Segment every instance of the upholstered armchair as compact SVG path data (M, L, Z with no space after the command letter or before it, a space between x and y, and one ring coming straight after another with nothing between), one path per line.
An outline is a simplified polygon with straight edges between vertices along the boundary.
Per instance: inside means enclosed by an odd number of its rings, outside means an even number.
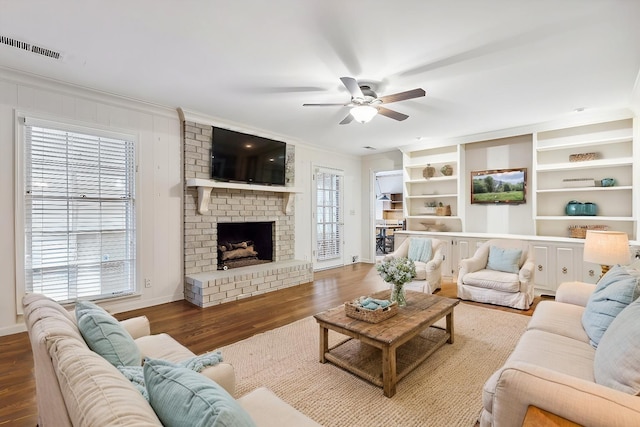
M383 261L401 257L412 258L410 255L422 252L419 247L430 244L431 250L428 259L424 260L414 260L417 276L413 281L405 285L405 289L415 290L431 294L437 289L441 289L441 269L443 258L443 253L445 242L441 240L432 238L410 237L403 241L395 251L384 257ZM412 245L414 250L410 250Z
M492 239L479 246L473 257L460 261L457 285L457 295L460 299L506 306L519 309L528 309L533 301L534 295L534 260L532 251L528 243L517 240Z

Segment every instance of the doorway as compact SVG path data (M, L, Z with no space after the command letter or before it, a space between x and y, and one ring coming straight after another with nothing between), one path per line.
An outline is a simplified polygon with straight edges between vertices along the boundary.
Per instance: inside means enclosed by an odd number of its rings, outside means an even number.
M403 194L403 174L401 170L394 170L390 171L379 171L374 173L374 180L375 196L373 201L374 207L374 252L377 260L394 250L394 233L399 230L403 229L404 223Z

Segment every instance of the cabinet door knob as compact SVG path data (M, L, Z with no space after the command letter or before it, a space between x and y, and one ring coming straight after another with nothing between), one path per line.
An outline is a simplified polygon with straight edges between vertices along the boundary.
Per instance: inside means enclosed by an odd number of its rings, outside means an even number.
M568 270L566 267L563 267L562 269L562 273L565 274L567 274Z
M595 274L594 270L592 269L588 271L588 275L591 277L593 277Z
M543 267L541 264L537 266L538 271L543 271Z

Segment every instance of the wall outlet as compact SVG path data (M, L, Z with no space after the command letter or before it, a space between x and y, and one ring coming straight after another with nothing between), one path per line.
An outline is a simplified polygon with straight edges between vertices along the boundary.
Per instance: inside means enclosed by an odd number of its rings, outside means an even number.
M144 285L145 283L145 288L150 288L152 286L151 279L149 278L145 278Z

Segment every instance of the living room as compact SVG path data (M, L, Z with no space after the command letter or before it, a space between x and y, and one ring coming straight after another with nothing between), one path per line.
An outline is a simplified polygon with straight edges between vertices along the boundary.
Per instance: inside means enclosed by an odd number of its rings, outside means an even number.
M632 1L620 0L590 5L572 1L563 6L548 4L516 10L506 2L494 1L488 6L448 6L435 14L436 5L407 4L405 14L385 5L367 15L370 5L360 1L348 6L335 2L304 7L290 1L278 8L243 4L253 11L245 18L241 6L217 5L229 9L219 16L208 6L200 17L165 3L171 13L147 12L161 9L146 2L132 7L130 16L99 7L114 22L120 19L131 33L111 35L97 13L81 9L73 2L31 10L15 1L8 2L0 20L3 36L61 51L61 59L46 58L4 43L0 47L0 149L0 194L5 201L0 208L2 240L0 322L1 337L26 331L21 308L24 259L21 134L25 122L54 123L133 135L136 143L136 293L102 302L113 313L138 310L185 299L187 204L194 204L194 224L211 215L197 214L198 190L185 180L198 177L185 174L185 123L224 127L285 142L295 148L292 212L285 215L293 237L282 253L318 272L324 268L315 261L314 174L318 166L342 172L343 179L344 243L338 265L375 262L374 175L378 171L403 170L411 153L427 148L464 146L459 177L464 194L457 195L455 218L450 231L494 235L535 235L535 194L530 191L526 205L484 206L467 204L470 171L526 167L531 181L535 175L533 134L601 121L632 120L634 149L639 139L636 115L640 112L638 8ZM303 103L347 103L349 94L338 78L348 75L379 83L381 95L422 87L428 95L391 106L411 117L397 122L381 115L368 124L337 125L349 111L345 108L306 108ZM282 30L270 38L263 34L242 38L230 22L245 19L249 28L286 27L300 31L295 18L325 29L299 40ZM73 39L93 39L104 60L113 60L110 83L99 81L98 62L87 46L73 45ZM173 19L194 20L192 37L172 38L166 28L174 26ZM156 46L165 46L184 71L159 71L169 66L152 53ZM629 239L636 245L637 190L627 201L633 220ZM152 61L153 66L136 75L122 64ZM210 46L214 58L189 68L189 56L204 55ZM403 29L401 23L384 30L386 13L390 19L432 29ZM134 48L121 58L117 53L123 45L145 45L144 54ZM225 62L230 70L209 80L208 76ZM50 22L58 20L74 30L62 32ZM269 203L284 206L283 195L275 195ZM220 45L229 45L240 53L235 57ZM571 62L590 69L578 74ZM155 22L145 34L145 17ZM279 43L279 49L267 50L266 43ZM138 31L144 34L134 43L129 39ZM382 38L398 39L382 48ZM484 76L495 72L489 87ZM246 84L230 79L235 72ZM362 13L364 20L348 30ZM550 45L567 42L555 51ZM287 62L298 53L300 62ZM633 188L639 180L634 168ZM199 40L193 52L187 46ZM285 65L269 69L278 60ZM261 80L261 74L278 76ZM411 48L396 51L404 43ZM220 33L209 34L216 25ZM264 16L275 16L265 24ZM314 40L313 49L304 44Z

